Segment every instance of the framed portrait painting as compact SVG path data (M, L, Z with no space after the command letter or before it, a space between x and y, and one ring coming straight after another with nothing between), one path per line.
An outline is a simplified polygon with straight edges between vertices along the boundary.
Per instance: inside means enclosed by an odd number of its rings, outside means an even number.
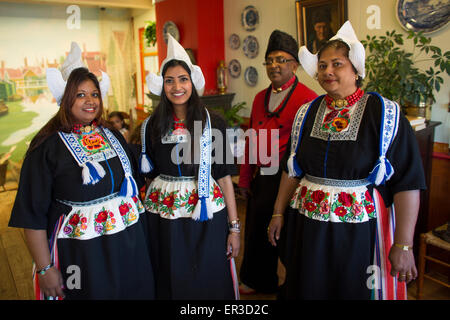
M347 19L347 0L296 0L297 35L299 46L306 45L311 53L316 53L323 43L324 43L332 37Z

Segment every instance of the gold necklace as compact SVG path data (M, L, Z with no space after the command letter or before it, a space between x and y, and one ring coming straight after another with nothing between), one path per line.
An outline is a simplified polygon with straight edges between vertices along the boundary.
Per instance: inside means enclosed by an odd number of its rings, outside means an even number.
M282 87L278 87L280 88L272 89L273 94L274 93L279 93L283 91L283 88Z
M88 125L80 127L80 129L79 129L81 133L86 134L92 133L94 131L95 127L94 125Z
M333 100L330 105L330 106L334 108L334 107L341 108L346 107L348 105L348 101L345 99L336 99L338 100Z

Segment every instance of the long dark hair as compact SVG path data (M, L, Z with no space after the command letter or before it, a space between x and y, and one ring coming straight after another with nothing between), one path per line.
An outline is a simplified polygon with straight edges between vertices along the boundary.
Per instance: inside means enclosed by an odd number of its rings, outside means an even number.
M318 50L317 56L320 61L320 59L321 55L325 49L332 47L336 50L340 49L344 51L344 55L349 59L349 55L350 47L343 41L339 39L336 39L328 41ZM358 75L358 71L357 70L351 62L354 71L358 78L356 81L356 87L361 88L363 83L363 79Z
M72 113L72 107L76 99L79 85L85 81L90 80L92 81L99 92L100 93L100 87L97 77L86 68L77 68L72 71L67 81L67 82L58 112L45 124L32 140L26 154L27 155L45 141L50 136L58 131L62 131L67 133L71 131L74 124L76 124L76 120ZM98 113L95 119L98 123L96 124L109 128L113 127L103 118L103 102L100 94L99 99L100 100Z
M150 120L149 126L151 129L151 138L153 141L157 141L169 131L169 129L173 127L173 117L174 109L172 104L167 97L163 88L161 95L161 100L153 113ZM187 103L187 113L185 123L187 129L193 138L194 130L194 121L202 121L202 129L205 127L206 113L205 109L202 105L198 94L194 85L192 84L192 93ZM167 70L172 67L181 66L188 72L191 83L192 82L191 75L191 71L187 64L183 61L174 59L166 63L163 68L162 73L163 79Z

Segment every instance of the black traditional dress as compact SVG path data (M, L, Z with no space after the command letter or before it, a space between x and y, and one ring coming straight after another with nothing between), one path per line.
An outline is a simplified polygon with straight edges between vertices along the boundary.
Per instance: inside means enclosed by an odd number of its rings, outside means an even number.
M199 165L188 164L180 160L186 155L188 143L178 142L183 133L176 128L157 141L151 139L149 127L145 127L146 154L150 156L154 166L150 177L155 177L147 190L144 205L149 214L149 241L155 268L158 299L235 299L237 284L233 259L227 259L228 216L223 194L216 180L228 176L233 168L222 159L213 160L211 166L211 180L207 207L212 217L205 221L193 220L195 209L200 207L198 184ZM211 113L211 127L219 130L213 142L212 159L223 151L223 155L231 154L225 132L225 121ZM175 159L177 153L179 158Z
M330 110L324 98L320 97L313 102L303 122L304 127L296 153L296 164L303 172L299 185L290 203L290 208L287 212L283 231L286 242L284 256L288 264L287 269L285 298L291 299L371 299L383 284L378 281L375 285L372 280L375 272L379 272L376 261L380 259L376 240L379 236L381 209L377 210L379 202L383 202L388 208L393 202L393 195L399 192L426 188L424 174L416 139L407 119L400 114L396 135L388 150L386 157L394 169L394 173L384 185L374 187L367 179L380 156L380 125L383 120L382 100L375 94L364 94L353 106L336 110ZM288 159L291 152L289 148L282 163L286 172L289 165ZM386 263L389 250L387 246L382 253L382 260Z
M97 128L93 134L73 134L73 143L78 144L80 152L95 160L103 168L104 176L96 184L83 184L80 167L59 134L55 133L27 155L22 166L20 182L9 225L15 227L46 230L53 261L60 270L64 281L64 291L66 299L153 299L155 290L152 266L148 251L143 225L145 217L143 206L138 197L120 196L119 192L125 177L122 163L118 155L124 155L117 146L112 148L112 141L121 145L126 152L124 160L130 159L134 168L133 158L122 135L115 131L109 131L109 138L103 129ZM36 295L43 298L36 287Z

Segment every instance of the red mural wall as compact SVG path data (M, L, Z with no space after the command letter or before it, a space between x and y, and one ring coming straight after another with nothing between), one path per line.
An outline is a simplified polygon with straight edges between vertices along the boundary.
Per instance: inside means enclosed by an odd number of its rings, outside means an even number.
M200 66L204 74L206 82L205 89L205 94L212 92L216 87L216 69L220 60L224 60L224 39L223 0L165 0L155 4L157 41L160 66L166 55L167 46L164 41L163 34L163 27L165 22L170 21L174 22L177 26L180 34L180 42L183 47L192 49L198 65Z

